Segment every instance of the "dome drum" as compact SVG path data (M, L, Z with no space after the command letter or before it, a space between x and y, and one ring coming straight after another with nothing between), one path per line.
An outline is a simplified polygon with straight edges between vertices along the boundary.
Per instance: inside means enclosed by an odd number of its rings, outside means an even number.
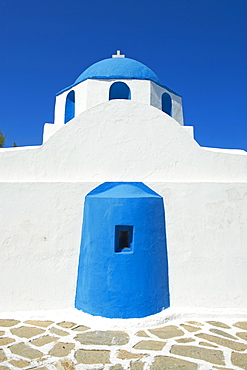
M65 123L67 124L70 120L77 116L81 113L99 104L107 102L112 99L127 99L144 104L150 105L162 110L167 114L171 116L181 125L183 125L182 97L166 87L161 85L158 76L149 68L139 62L129 58L109 58L96 63L88 68L75 80L74 84L58 93L56 97L54 122L53 126L46 124L44 132L44 142L58 129ZM165 94L170 102L170 109L165 108L163 103ZM112 96L112 87L115 83L122 86L122 94L119 89L114 89L114 93ZM69 98L73 93L73 103ZM122 95L125 89L127 95Z

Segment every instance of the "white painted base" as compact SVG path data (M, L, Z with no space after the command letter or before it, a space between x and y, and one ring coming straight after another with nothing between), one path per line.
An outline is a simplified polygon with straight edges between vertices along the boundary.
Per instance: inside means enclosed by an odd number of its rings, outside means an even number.
M65 321L69 321L74 322L80 325L84 325L96 330L110 330L114 329L125 330L132 330L134 331L140 329L159 327L168 323L184 320L204 321L213 320L218 320L230 324L234 321L247 320L247 310L211 309L200 308L192 309L180 307L182 308L169 308L157 314L143 318L131 319L112 319L95 316L82 312L74 308L69 309L53 310L31 311L5 312L0 313L0 319L14 319L22 321L27 320L52 320L56 322Z

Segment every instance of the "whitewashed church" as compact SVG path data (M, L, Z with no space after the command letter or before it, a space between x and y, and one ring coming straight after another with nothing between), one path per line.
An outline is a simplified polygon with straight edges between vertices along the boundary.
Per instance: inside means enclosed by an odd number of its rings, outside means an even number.
M142 182L161 196L164 200L169 282L170 307L175 309L208 308L247 309L247 155L246 151L216 149L200 147L193 137L193 127L184 126L182 99L180 95L164 85L153 71L144 65L117 52L111 58L95 63L83 72L72 85L59 92L56 97L54 123L46 123L44 127L43 144L39 146L0 149L0 197L1 201L0 244L0 273L1 289L0 311L42 310L74 307L83 218L84 197L93 189L105 182Z

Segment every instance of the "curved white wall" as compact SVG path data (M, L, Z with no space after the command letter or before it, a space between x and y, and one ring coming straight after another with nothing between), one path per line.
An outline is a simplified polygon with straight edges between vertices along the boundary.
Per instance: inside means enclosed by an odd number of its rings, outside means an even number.
M112 100L85 111L65 125L58 131L43 145L35 149L4 151L0 150L0 181L106 181L176 181L218 181L247 181L247 155L222 153L206 150L200 147L184 128L168 115L153 107L127 100Z

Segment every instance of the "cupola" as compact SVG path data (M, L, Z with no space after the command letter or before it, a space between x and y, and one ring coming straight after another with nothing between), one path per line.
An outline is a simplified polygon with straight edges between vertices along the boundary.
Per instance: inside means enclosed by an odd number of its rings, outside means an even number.
M181 126L183 124L182 100L181 96L162 84L157 76L149 67L138 61L125 57L118 49L117 53L110 58L105 59L95 63L82 72L73 84L59 92L56 96L54 124L52 128L47 123L44 132L44 142L56 131L63 125L66 124L81 113L97 105L116 99L132 100L139 103L153 106L174 118Z

